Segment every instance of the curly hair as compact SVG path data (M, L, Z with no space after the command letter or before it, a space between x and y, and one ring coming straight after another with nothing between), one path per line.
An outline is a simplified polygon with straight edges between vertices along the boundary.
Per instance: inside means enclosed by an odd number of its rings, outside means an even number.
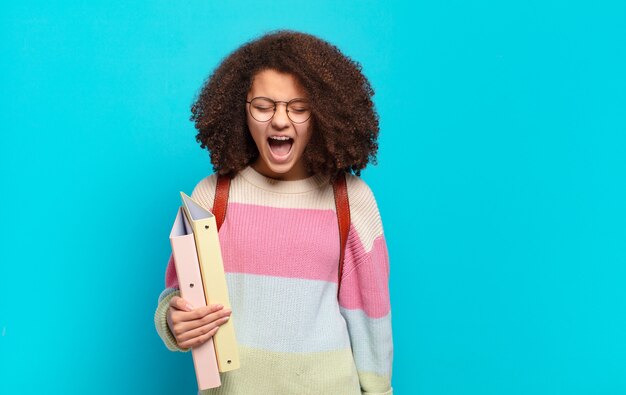
M192 106L190 120L194 121L197 131L196 140L209 151L214 171L220 174L233 176L256 159L259 153L248 129L246 118L245 98L251 87L253 78L258 72L269 69L292 74L307 92L312 112L312 137L303 154L306 169L312 173L333 177L342 171L359 175L369 162L376 164L377 142L379 127L378 116L372 100L374 92L368 80L361 72L361 65L340 52L337 47L313 35L287 30L282 30L266 34L241 46L225 58L203 85Z

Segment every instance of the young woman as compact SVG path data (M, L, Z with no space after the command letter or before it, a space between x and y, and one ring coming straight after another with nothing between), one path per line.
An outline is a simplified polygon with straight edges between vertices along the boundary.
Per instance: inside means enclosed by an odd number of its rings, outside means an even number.
M332 45L312 35L280 30L245 44L229 55L206 81L191 109L201 147L208 148L215 173L198 182L191 196L208 210L212 209L218 175L231 178L226 216L219 234L232 312L215 305L195 308L180 297L172 257L166 272L166 288L160 296L154 320L159 334L169 349L183 351L206 341L229 319L233 320L239 347L241 368L221 374L222 386L203 392L207 394L391 394L391 372L393 351L388 283L389 273L388 256L380 217L372 191L357 175L374 158L377 150L378 120L371 98L374 92L357 64ZM349 202L350 224L341 267L340 234L333 183L341 176L346 179Z

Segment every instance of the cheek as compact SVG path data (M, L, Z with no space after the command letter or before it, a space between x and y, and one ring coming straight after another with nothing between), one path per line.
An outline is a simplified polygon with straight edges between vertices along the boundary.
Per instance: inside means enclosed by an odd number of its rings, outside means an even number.
M309 125L309 126L300 130L298 130L299 137L301 138L304 143L303 148L310 142L313 131L313 129L312 125Z

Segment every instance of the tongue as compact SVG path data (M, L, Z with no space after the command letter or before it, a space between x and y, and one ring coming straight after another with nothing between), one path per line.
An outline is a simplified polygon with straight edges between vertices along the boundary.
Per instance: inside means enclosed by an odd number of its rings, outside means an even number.
M289 153L290 150L293 143L291 139L282 141L270 139L269 141L269 145L271 152L279 156L283 156Z

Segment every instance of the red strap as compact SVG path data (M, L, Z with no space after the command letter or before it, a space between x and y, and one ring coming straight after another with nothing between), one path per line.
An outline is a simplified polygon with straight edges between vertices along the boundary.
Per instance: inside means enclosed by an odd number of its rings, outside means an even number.
M339 266L338 289L338 298L341 285L341 281L343 272L343 267L345 251L350 225L350 212L348 194L345 173L341 173L334 181L333 186L338 222L340 237L340 253Z
M224 176L218 175L215 195L213 209L213 213L216 219L217 227L218 231L219 231L225 219L228 201L230 185L231 180L228 176Z

